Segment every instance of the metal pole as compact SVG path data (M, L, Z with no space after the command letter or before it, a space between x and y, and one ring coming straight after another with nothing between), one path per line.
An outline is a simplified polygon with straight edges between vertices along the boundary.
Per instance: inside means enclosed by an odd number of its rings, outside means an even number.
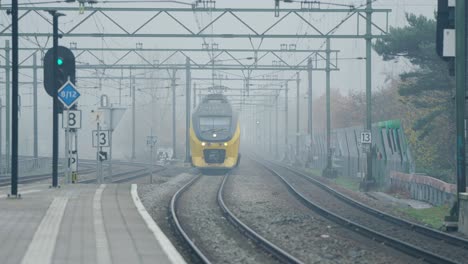
M34 64L33 73L33 125L34 126L33 131L34 135L33 136L34 140L33 147L33 153L35 161L35 165L37 165L38 153L38 112L37 106L38 108L37 101L37 87L38 89L37 80L37 53L34 53L33 58L33 66Z
M197 105L197 96L196 91L197 93L196 83L194 83L193 86L193 109L195 109Z
M11 121L11 94L10 83L11 71L10 64L11 66L10 55L10 41L6 39L5 44L5 64L6 68L5 71L6 77L5 75L6 89L6 106L5 117L6 121L5 144L5 159L6 171L10 173L11 143L11 133L10 129Z
M132 154L131 159L134 160L135 160L136 156L136 151L135 147L136 139L136 97L136 91L135 77L133 77L132 80L132 86L131 84L132 90Z
M3 107L2 102L2 98L0 98L0 173L2 172L2 168L1 166L4 166L4 160L2 158L2 134L3 130L2 121L3 123L2 111Z
M456 0L455 16L456 20L455 26L456 30L456 56L455 60L456 84L456 111L457 153L457 201L456 216L458 221L460 205L460 197L459 193L466 191L465 144L464 132L465 104L466 86L467 82L466 78L467 62L467 53L466 46L467 42L466 37L466 18L465 14L466 2L463 0Z
M271 108L269 112L268 110L269 118L269 137L268 135L269 141L269 155L271 155L272 151L272 135L273 131L272 133L273 128L272 121L272 110ZM269 100L270 102L271 104L271 99ZM272 107L271 105L270 108Z
M58 111L59 103L57 94L58 94L57 86L53 91L52 98L53 96L53 147L52 152L53 150L52 157L52 187L58 187L58 154L59 150L58 133L59 128L58 125ZM54 60L53 67L53 79L57 81L57 69L58 47L58 17L55 11L51 11L53 16L53 49L54 47L53 56Z
M308 131L310 138L310 143L308 157L308 165L311 166L313 161L312 153L313 141L313 123L312 125L313 117L313 109L312 78L312 60L310 57L308 60L308 112Z
M11 179L11 196L18 196L18 137L19 135L18 126L18 76L19 72L18 63L18 0L12 0L12 60L12 111L11 115L12 121L12 151L11 166L12 170Z
M102 165L100 160L100 156L99 155L101 150L100 143L100 124L98 119L97 126L97 134L96 138L97 142L96 144L97 148L97 180L98 184L101 184L102 182L102 178L101 165Z
M372 131L372 104L371 100L372 96L372 59L371 55L372 43L372 0L367 0L366 17L366 107L366 131ZM364 187L364 191L368 191L370 186L374 181L372 173L372 144L367 155L367 170Z
M279 121L278 123L279 116L278 105L278 101L279 93L278 93L275 98L275 158L278 159L279 159L278 143L279 143L278 133L279 123L278 125Z
M67 108L62 115L66 115L66 119L65 138L65 150L66 164L65 162L66 168L66 182L67 184L71 183L71 173L70 168L71 164L70 149L70 139L69 120L69 109Z
M108 177L109 177L111 182L113 181L112 177L113 173L112 166L112 160L113 142L112 143L113 135L113 114L113 110L114 110L111 105L110 107L110 111L109 130L109 159L108 164L109 162L108 173Z
M297 84L296 105L296 154L295 152L296 158L296 162L299 162L299 143L300 137L299 139L300 127L300 83L300 74L301 73L297 72L296 80Z
M175 80L176 70L173 70L173 74L171 83L172 89L172 140L173 154L172 159L176 159L176 89Z
M285 131L284 130L285 136L285 153L284 162L289 162L289 154L288 156L289 150L288 133L289 127L288 120L289 122L288 103L288 83L286 80L285 87L285 127L284 125Z
M325 171L324 176L331 176L333 168L332 169L332 164L331 141L331 117L330 94L330 38L327 38L326 43L326 51L327 49L326 56L327 60L326 61L326 102L327 124L326 141L327 145L327 163Z
M185 161L186 163L191 162L190 149L190 123L191 107L190 102L191 104L191 80L190 63L190 59L188 56L186 59L186 131L185 135L186 141L186 150Z
M121 77L119 83L119 104L121 107L122 101L121 103L122 95L122 88L123 72L123 67L121 70Z

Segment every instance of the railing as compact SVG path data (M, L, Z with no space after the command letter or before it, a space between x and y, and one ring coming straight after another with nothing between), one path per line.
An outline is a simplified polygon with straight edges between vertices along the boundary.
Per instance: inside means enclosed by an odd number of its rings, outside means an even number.
M456 197L456 184L451 184L429 176L416 174L409 174L393 171L390 174L390 186L395 189L405 191L410 195L412 199L423 201L436 205L452 204Z

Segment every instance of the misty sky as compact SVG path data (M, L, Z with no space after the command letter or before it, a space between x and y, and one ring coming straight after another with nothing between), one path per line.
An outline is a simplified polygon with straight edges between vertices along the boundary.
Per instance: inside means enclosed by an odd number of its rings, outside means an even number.
M137 105L138 149L145 153L144 139L152 127L166 145L170 142L167 132L170 122L170 109L169 91L163 88L168 86L170 81L137 81ZM92 157L91 138L91 131L94 127L89 112L96 109L100 94L108 94L114 104L119 101L119 87L122 91L122 105L128 107L131 102L128 80L102 80L78 79L78 85L83 96L78 103L83 111L83 128L80 132L80 146L87 157ZM365 90L365 61L352 59L365 56L365 41L362 39L352 40L333 40L330 48L340 50L338 66L341 71L332 73L332 89L338 89L345 94L351 91ZM143 43L143 48L201 48L203 40L196 38L190 39L110 38L106 39L96 38L60 39L61 46L69 46L69 42L76 42L78 47L100 48L123 47L134 48L137 42ZM413 13L433 17L437 0L378 0L373 4L375 8L388 8L392 10L388 18L390 27L400 27L405 25L405 13ZM24 84L19 87L22 100L20 128L21 128L21 154L27 155L32 152L32 84ZM42 84L42 70L39 75L40 155L51 155L51 100L44 92ZM387 76L396 76L410 66L407 62L384 62L373 52L373 90L385 87ZM123 32L103 15L99 14L88 20L75 30L76 33L103 32ZM128 110L115 134L115 142L120 142L115 151L117 157L128 157L129 153L130 131L129 127L131 114ZM160 16L142 29L140 33L183 33L187 32L167 16ZM46 12L29 15L20 22L20 32L51 32L51 27L40 15L47 19L51 18ZM343 19L346 14L303 13L304 17L316 27L324 30L332 28ZM115 20L126 29L135 29L154 14L148 12L142 13L123 13L108 13ZM261 42L261 48L279 48L281 44L296 44L298 49L313 49L324 48L322 40L283 40L267 39ZM273 0L220 0L215 4L219 8L273 8ZM210 33L249 33L248 29L230 16L206 31ZM288 18L271 33L282 33L313 34L312 30L303 21ZM88 54L82 55L76 60L80 63L97 64L101 61L112 63L125 53L113 52L98 52L93 55ZM206 43L217 43L220 48L249 48L260 45L260 40L253 40L251 44L247 39L205 39ZM176 17L194 29L202 27L215 15L209 12L197 13L189 13ZM273 14L254 15L248 14L242 17L248 24L257 29L264 29L276 21ZM99 7L168 7L181 7L185 6L163 3L142 3L120 4L107 1ZM80 14L76 12L67 12L61 20L60 29L68 30L90 13ZM22 38L20 42L21 47L39 47L45 50L51 46L51 39L41 38ZM319 96L325 92L325 72L314 72L314 98ZM122 71L97 71L89 69L77 71L77 77L94 76L120 76ZM185 79L184 72L178 72L178 105L183 104L184 85ZM356 31L356 19L352 19L336 31L337 35ZM140 76L167 77L167 71L133 71ZM362 5L365 0L328 0L326 3ZM144 58L152 61L161 60L170 54L143 53ZM20 75L20 82L31 82L32 69L22 69ZM2 12L0 16L0 30L10 23L11 17ZM376 14L373 21L380 26L386 27L386 16L381 14ZM192 77L211 77L212 71L192 71ZM142 58L133 55L126 58L124 63L143 63ZM206 62L210 60L209 54L195 54L193 59ZM304 58L282 54L289 63L298 62ZM302 95L306 92L306 73L301 73L301 81ZM233 88L242 87L243 82L225 82L221 84ZM176 56L169 61L172 63L185 63L184 56ZM295 72L274 73L283 78L292 78ZM238 72L217 72L230 77L243 76ZM26 51L20 54L21 61L27 58L31 53ZM272 73L264 72L254 72L251 76L260 76ZM336 5L321 4L321 8L337 8ZM360 19L360 33L365 29L364 20ZM211 86L211 82L198 82L198 86ZM262 64L271 64L273 58L265 58ZM5 72L1 69L0 81L5 82ZM294 7L299 5L282 3L282 7ZM183 115L178 112L178 121L183 124ZM0 46L5 46L6 37L0 39ZM5 103L5 92L3 88L0 93ZM151 105L152 97L157 100L157 105ZM162 88L156 92L150 92L153 87ZM252 54L238 54L242 59ZM33 60L27 59L24 64L31 65ZM19 3L44 2L31 0ZM122 73L128 77L131 73L126 70ZM5 63L4 57L0 57L1 65ZM59 6L78 6L64 3ZM291 99L296 94L290 94Z

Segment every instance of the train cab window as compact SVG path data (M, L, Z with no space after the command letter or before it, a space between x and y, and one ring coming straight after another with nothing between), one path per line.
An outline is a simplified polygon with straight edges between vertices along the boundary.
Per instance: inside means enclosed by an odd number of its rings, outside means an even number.
M208 132L228 132L230 129L231 118L229 117L200 117L200 131L201 133Z

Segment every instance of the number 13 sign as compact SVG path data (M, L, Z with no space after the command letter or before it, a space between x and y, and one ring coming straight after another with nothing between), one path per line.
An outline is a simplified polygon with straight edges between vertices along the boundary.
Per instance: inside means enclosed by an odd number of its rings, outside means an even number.
M371 144L372 142L372 135L370 131L365 131L361 133L361 144Z

